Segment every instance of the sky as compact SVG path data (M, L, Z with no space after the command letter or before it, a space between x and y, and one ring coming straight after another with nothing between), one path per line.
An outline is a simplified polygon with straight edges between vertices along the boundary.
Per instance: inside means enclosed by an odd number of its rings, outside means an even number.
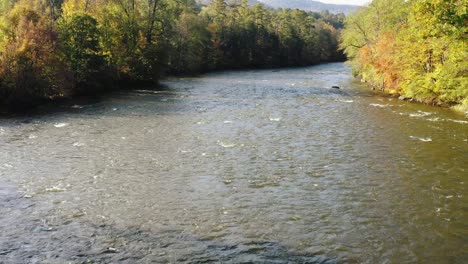
M342 4L359 5L364 5L372 1L370 0L316 0L325 3L338 4Z

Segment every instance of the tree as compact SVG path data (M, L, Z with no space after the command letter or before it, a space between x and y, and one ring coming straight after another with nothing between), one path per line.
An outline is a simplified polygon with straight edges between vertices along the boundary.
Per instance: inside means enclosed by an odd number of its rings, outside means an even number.
M30 103L38 99L44 99L59 96L63 96L71 91L69 75L65 67L61 62L58 55L58 48L57 35L53 28L52 21L46 7L40 2L20 1L8 13L5 22L9 32L2 32L6 37L0 52L0 98L6 103L12 102L21 103Z
M71 14L71 17L64 17L60 24L60 42L62 47L61 49L64 55L66 62L70 65L70 69L74 75L75 82L82 89L85 87L89 88L98 86L96 75L98 76L104 72L106 63L105 58L101 49L99 40L100 34L98 27L98 22L88 14L82 13Z
M206 47L210 45L210 34L206 28L206 25L202 18L194 14L187 12L183 12L179 17L174 32L175 33L172 38L172 48L169 57L169 66L171 71L178 74L183 73L199 73L206 67L206 63L205 59L208 54L207 53Z

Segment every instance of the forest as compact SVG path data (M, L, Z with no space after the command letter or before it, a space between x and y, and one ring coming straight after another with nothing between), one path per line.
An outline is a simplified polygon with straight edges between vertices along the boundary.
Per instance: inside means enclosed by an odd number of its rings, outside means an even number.
M80 94L94 94L101 91L142 83L156 83L163 75L191 74L224 69L282 67L312 65L322 62L341 61L345 59L343 53L338 50L340 31L344 24L344 14L318 13L287 9L270 9L260 4L249 6L247 0L237 1L228 5L224 0L215 0L207 6L200 6L193 0L0 0L0 105L30 105L42 101L69 97Z
M451 106L457 110L468 112L468 51L467 47L468 27L467 0L408 0L375 0L366 7L346 18L345 27L342 33L342 41L341 46L350 60L354 74L374 87L399 96L403 99L407 99L434 105Z

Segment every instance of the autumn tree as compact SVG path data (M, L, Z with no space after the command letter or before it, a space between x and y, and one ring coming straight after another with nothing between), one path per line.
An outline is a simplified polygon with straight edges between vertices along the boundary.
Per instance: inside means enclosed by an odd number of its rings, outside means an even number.
M69 93L72 88L70 85L70 76L65 65L61 63L58 53L59 53L57 34L54 30L50 14L44 4L40 1L19 1L8 13L4 21L6 27L2 29L1 35L5 36L2 42L2 48L0 51L0 97L5 102L17 102L29 103L38 99L45 99L63 95Z
M467 29L467 14L466 1L460 0L454 0L440 1L436 0L416 1L402 1L374 0L368 7L362 9L346 20L346 27L343 33L341 46L351 59L355 73L373 86L404 97L431 104L446 105L456 105L468 108L468 74L466 70L468 66L468 56L466 47Z

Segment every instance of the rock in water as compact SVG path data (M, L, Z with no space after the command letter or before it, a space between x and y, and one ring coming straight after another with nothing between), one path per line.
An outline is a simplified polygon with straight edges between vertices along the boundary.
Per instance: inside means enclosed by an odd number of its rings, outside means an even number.
M340 89L340 87L338 86L332 86L333 89Z

